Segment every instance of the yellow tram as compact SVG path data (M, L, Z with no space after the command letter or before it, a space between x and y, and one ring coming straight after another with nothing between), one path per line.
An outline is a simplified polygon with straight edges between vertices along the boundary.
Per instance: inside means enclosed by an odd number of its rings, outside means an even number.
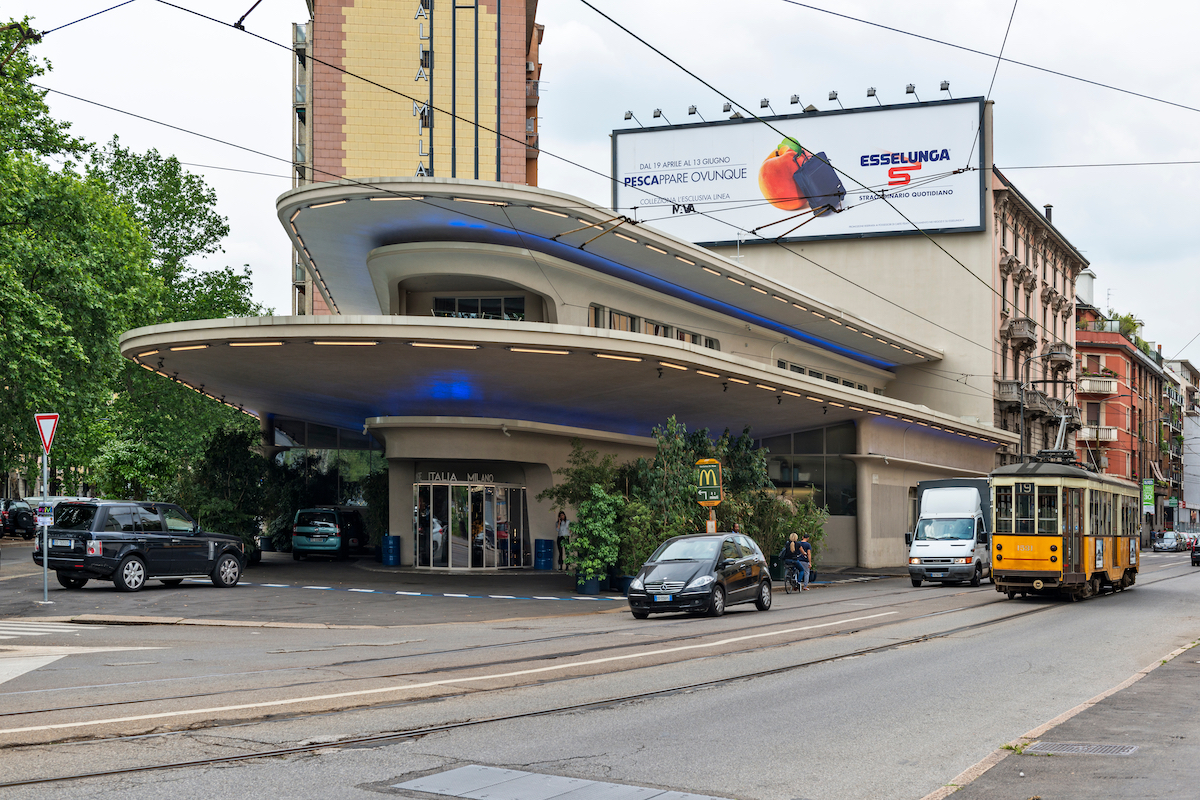
M1107 588L1117 592L1133 585L1138 572L1141 507L1140 488L1134 483L1062 463L1032 462L999 468L990 475L993 504L992 579L997 591L1007 594L1008 598L1035 593L1068 596L1073 600L1088 598Z

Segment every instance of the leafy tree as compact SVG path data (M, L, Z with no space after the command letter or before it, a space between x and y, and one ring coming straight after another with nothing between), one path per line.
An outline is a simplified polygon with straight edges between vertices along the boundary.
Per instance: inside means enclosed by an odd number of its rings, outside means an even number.
M589 489L589 496L578 504L576 520L572 527L572 536L567 552L567 564L573 569L580 580L599 578L607 574L608 570L617 563L619 548L618 518L625 504L622 495L608 493L599 484L593 484Z
M0 155L29 154L39 156L81 156L90 146L82 140L69 135L70 123L53 119L44 100L46 92L31 85L33 80L39 78L52 68L49 62L43 63L29 53L28 45L36 40L29 26L29 16L19 20L11 20L0 32L0 57L12 53L4 68L4 75L0 77Z
M206 530L241 536L249 552L257 548L257 537L261 529L262 513L263 482L266 471L266 462L257 449L259 442L254 433L237 426L228 426L220 429L210 436L202 456L180 499Z

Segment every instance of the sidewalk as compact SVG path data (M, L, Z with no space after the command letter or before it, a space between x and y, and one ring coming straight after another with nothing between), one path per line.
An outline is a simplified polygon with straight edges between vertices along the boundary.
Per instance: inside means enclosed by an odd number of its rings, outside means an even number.
M1031 732L1033 738L1019 740L1012 750L1002 749L976 767L981 769L990 761L995 764L969 782L970 769L957 779L962 788L944 787L923 800L939 800L952 794L954 800L1024 800L1035 797L1057 800L1179 798L1200 796L1200 694L1195 690L1200 677L1200 649L1188 649L1133 682L1058 724L1053 723Z

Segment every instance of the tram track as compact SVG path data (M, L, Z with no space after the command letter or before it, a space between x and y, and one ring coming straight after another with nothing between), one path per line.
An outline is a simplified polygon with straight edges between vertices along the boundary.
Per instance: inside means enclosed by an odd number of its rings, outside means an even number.
M329 685L342 686L417 676L450 676L477 670L557 661L636 647L673 645L729 635L729 630L707 630L680 636L668 636L631 642L616 647L610 642L587 647L489 661L361 676L296 681L270 687L275 690L301 689ZM216 673L203 677L212 679L290 671L334 669L371 662L404 660L476 652L487 649L529 646L549 642L609 636L613 634L628 633L629 629L607 628L599 631L587 631L507 642L335 662L329 664L234 673ZM261 687L242 687L210 692L200 692L87 704L58 706L0 713L0 719L125 707L190 700L207 700L263 691ZM828 632L806 637L809 641L861 632L943 615L985 608L994 604L1011 602L998 594L993 601L878 622L847 631ZM737 633L742 634L782 627L802 622L814 623L838 617L844 610L815 615L800 616L800 612L818 605L829 606L844 604L846 600L829 600L796 609L782 619L778 616L758 624L738 626ZM961 590L948 594L911 597L911 590L888 592L888 596L902 596L899 602L874 604L855 610L862 613L995 591L990 587ZM435 695L440 700L485 692L500 691L562 680L572 678L554 678L492 689ZM790 640L721 652L723 656L794 645L799 639ZM373 707L396 707L432 699L423 697L404 701L351 706L331 711L350 711ZM1185 576L1190 573L1144 580L1142 586ZM694 620L672 620L663 621L668 625L694 624ZM62 687L88 692L102 686ZM280 715L269 719L296 719L295 715ZM695 658L710 658L713 654L703 654ZM1157 572L1175 565L1163 565ZM0 745L0 749L20 745ZM241 719L228 724L243 724ZM3 697L23 693L6 693Z
M865 647L775 667L648 691L624 694L581 703L560 705L510 714L455 721L340 739L195 759L25 779L0 783L0 788L55 784L81 780L215 765L314 753L325 750L382 746L398 741L419 739L428 735L473 727L618 706L622 704L710 688L731 683L776 675L850 658L884 652L982 629L1049 611L1073 607L1062 603L1047 603L1025 608L991 619L929 632L880 645ZM534 682L440 696L410 699L395 703L373 704L367 708L385 708L438 701L478 694L509 691L557 681L570 681L595 677L589 674L565 676ZM825 633L820 638L851 635L863 631L985 607L992 604L983 604L936 611L929 614ZM212 727L242 726L259 723L302 719L364 710L359 708L330 709L272 716L253 720L228 721ZM148 737L194 733L199 729L189 729L95 739L73 740L78 743L111 743ZM1193 575L1191 570L1173 575L1157 575L1151 580L1143 580L1142 587ZM771 648L796 644L796 640L771 644ZM719 654L734 655L748 652L744 649ZM1023 602L1004 601L1006 605L1021 607ZM4 749L14 750L25 745L11 745ZM641 665L645 669L663 665Z
M630 628L607 628L516 641L332 662L328 664L226 673L214 673L198 677L209 680L300 671L331 670L363 664L469 654L489 649L531 646L551 642L609 636L630 633ZM446 675L475 669L498 668L525 663L586 656L615 649L612 642L592 646L539 654L536 658L516 657L457 665L351 677L315 679L275 685L273 689L295 689L335 683L341 684L411 677L415 675ZM0 712L0 719L64 712L210 698L260 691L260 687L246 687L212 692L198 692L79 705L66 705L47 708ZM827 600L784 612L786 616L775 613L770 620L761 623L738 626L740 633L757 631L804 622L821 621L833 618L845 611L834 611L817 615L800 615L801 610L843 604L845 600ZM727 635L727 630L694 631L682 636L668 636L631 642L620 647L646 646L655 647ZM932 602L956 596L985 592L989 589L970 589L948 595L944 594L905 598L899 602L865 606L858 610L863 612L900 607L915 603ZM145 685L156 681L80 686L0 694L0 699L26 694L43 694L47 691L92 691L115 685ZM695 625L696 619L668 619L661 626ZM161 680L198 680L191 676ZM910 591L886 593L902 597ZM930 615L918 615L904 620L919 619ZM950 613L964 607L935 613ZM1003 597L997 597L994 602L1004 602ZM985 603L971 608L980 608L991 604Z
M614 707L627 703L672 696L678 694L717 687L736 682L773 676L856 657L884 652L978 630L1053 610L1059 606L1044 605L989 620L923 634L903 640L807 660L792 664L648 691L632 693L583 703L559 705L548 708L354 737L266 750L147 765L142 765L57 776L40 777L0 783L0 789L71 782L80 780L210 766L312 753L324 750L375 747L405 740L418 739L434 734L495 724L513 722L541 717Z

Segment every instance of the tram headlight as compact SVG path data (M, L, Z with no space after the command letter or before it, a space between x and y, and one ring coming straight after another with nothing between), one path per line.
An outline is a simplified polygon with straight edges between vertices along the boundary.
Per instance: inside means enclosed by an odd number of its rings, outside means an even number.
M1056 552L1058 548L1057 547L1056 545L1051 545L1049 549L1050 549L1051 552Z
M998 554L996 556L996 560L998 561L1002 561L1003 557L1002 555Z
M1002 551L1003 547L1001 543L996 543L995 548L997 552Z
M1052 563L1057 562L1057 558L1056 556L1052 556L1051 555L1050 560Z

